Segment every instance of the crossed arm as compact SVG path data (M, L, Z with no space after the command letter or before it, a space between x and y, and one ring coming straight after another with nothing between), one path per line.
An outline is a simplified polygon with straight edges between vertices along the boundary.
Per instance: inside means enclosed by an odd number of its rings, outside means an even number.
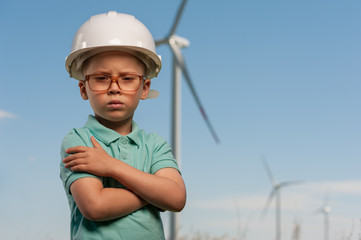
M90 147L78 146L67 149L65 153L72 154L62 160L66 167L75 172L79 171L91 173L95 175L107 177L113 177L129 189L109 188L103 188L102 182L95 178L82 178L75 181L70 187L74 199L83 215L87 218L96 221L110 220L116 218L124 216L148 204L150 204L164 210L175 211L181 211L185 205L186 197L186 189L182 178L177 170L172 168L167 168L161 169L154 174L149 174L132 167L129 165L110 156L105 152L97 141L92 136L91 140L94 147Z

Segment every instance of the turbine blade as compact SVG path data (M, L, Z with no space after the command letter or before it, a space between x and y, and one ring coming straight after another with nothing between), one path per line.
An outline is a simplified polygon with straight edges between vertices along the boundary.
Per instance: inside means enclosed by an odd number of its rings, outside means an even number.
M177 28L179 22L184 9L185 5L187 1L188 0L183 0L179 8L173 25L170 31L168 36L172 36L175 32Z
M168 38L164 38L162 39L156 40L155 43L156 46L160 46L159 45L168 43L169 39Z
M266 171L270 181L275 188L278 184L274 177L270 168L265 157L263 156L262 155L262 160Z
M293 185L301 184L305 182L302 181L286 181L279 183L279 186L282 187Z
M190 89L198 107L202 115L202 116L206 123L208 128L210 131L216 143L219 145L220 141L203 107L197 94L193 85L189 74L185 65L184 60L179 48L178 47L175 42L170 39L169 44L174 55L176 61L179 66L180 66L183 73L185 77L187 83Z
M262 212L261 219L263 219L266 214L270 204L276 192L276 189L274 188L273 187L269 195L264 207Z

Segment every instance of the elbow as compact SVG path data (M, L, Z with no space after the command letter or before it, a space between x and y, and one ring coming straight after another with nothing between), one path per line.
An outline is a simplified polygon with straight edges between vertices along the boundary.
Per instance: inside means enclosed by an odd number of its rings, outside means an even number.
M172 212L181 212L184 208L185 204L181 205L173 206L172 209L169 210Z
M91 221L102 221L102 218L97 213L93 211L88 211L90 212L82 212L83 216L87 219Z
M85 218L91 221L103 221L105 220L101 210L96 204L89 204L89 205L83 208L79 208L80 211Z
M185 194L177 198L177 200L175 201L174 202L169 210L173 212L180 212L184 209L186 202L186 196Z

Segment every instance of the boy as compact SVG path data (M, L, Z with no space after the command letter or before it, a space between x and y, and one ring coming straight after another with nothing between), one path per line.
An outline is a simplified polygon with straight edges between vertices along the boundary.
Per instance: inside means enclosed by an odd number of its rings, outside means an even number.
M166 141L156 134L148 134L138 128L133 120L133 116L140 99L147 99L150 90L151 78L157 76L161 67L160 57L155 53L154 40L146 27L131 15L109 12L94 16L82 25L74 37L72 51L66 60L66 67L71 77L78 79L81 97L89 102L94 112L94 116L89 116L88 121L83 128L73 129L63 140L61 151L62 160L60 174L67 196L71 212L71 239L115 239L132 240L141 239L153 240L165 239L159 211L182 211L186 200L186 190L176 162Z

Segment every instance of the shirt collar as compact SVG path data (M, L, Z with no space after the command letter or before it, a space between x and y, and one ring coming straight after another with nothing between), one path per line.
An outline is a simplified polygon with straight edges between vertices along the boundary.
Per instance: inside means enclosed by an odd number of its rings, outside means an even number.
M124 136L121 135L115 131L106 127L99 123L97 119L92 115L89 115L87 123L85 125L95 137L105 144L108 145L113 142ZM133 141L136 145L140 146L140 139L139 137L140 131L137 124L133 121L132 124L132 132L126 136L124 137L126 137Z

